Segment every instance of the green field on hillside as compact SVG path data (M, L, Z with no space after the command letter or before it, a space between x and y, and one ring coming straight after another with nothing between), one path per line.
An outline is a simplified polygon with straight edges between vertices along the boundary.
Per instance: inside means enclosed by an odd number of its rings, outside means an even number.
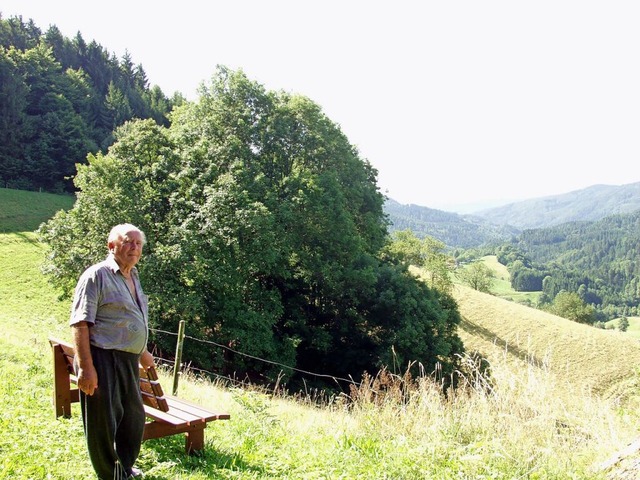
M389 374L353 387L352 392L332 398L329 403L318 404L316 395L290 397L279 391L263 393L248 385L228 386L185 372L181 379L179 395L213 409L223 409L232 413L230 421L214 422L206 429L206 448L202 456L186 457L181 436L146 441L138 461L148 480L257 479L481 479L606 479L606 473L597 466L638 437L637 365L640 360L640 346L627 335L580 325L492 296L456 286L455 293L463 319L459 332L470 352L477 351L490 362L491 376L480 376L473 357L464 357L465 373L460 390L443 396L439 385L425 377L413 382ZM0 327L4 333L0 338L0 405L0 479L90 479L93 475L85 450L77 403L70 419L54 419L51 397L53 390L51 356L47 339L51 334L68 340L68 300L62 300L41 275L39 267L44 251L32 232L20 231L0 235ZM169 385L169 371L162 371L162 382ZM59 207L51 205L51 215Z
M491 289L491 293L497 297L523 304L531 306L537 305L542 292L518 292L511 287L510 275L505 265L500 264L495 255L487 255L480 260L494 272L495 276Z
M0 233L33 231L37 229L39 225L47 220L57 211L61 209L68 209L72 207L76 197L69 195L58 195L47 193L24 191L2 188L0 188Z

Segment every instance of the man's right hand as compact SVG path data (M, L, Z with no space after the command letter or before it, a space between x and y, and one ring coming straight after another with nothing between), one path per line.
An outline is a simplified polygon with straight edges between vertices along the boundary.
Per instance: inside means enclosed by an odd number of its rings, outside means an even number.
M92 366L89 368L78 368L77 383L78 387L81 391L87 395L93 395L98 386L98 380L97 373L94 367Z

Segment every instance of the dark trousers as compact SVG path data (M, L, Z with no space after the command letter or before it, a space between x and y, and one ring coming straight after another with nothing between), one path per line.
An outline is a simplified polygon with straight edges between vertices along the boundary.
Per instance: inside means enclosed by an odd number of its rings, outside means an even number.
M98 378L98 387L92 396L80 392L80 398L84 429L90 459L96 473L101 480L109 480L126 478L139 454L145 423L145 415L139 385L139 355L115 350L106 350L91 346L91 351Z

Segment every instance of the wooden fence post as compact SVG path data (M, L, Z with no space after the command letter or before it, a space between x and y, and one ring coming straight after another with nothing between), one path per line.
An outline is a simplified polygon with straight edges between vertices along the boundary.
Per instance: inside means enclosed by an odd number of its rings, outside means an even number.
M185 321L181 320L179 323L179 327L175 359L173 377L173 388L172 392L173 396L177 396L179 378L181 366L181 360L184 341L185 331Z

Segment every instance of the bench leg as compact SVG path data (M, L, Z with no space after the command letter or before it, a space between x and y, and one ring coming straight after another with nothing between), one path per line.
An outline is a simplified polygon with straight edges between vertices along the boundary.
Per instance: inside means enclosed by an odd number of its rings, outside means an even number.
M192 454L201 452L204 448L204 424L203 427L192 431L186 432L186 437L185 448L187 454Z
M54 384L53 401L56 418L62 416L67 418L71 417L71 393L69 376L63 354L62 349L60 345L54 345L53 349L54 375Z

